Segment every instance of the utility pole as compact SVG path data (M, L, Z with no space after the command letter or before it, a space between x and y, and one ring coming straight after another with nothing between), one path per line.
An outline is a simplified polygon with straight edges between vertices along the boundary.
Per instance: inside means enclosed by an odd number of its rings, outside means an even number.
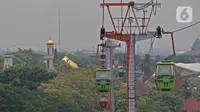
M60 9L59 7L58 16L58 20L59 24L58 22L59 26L58 25L59 29L59 33L58 31L59 35L58 33L59 41L59 52L61 52L61 46L60 33Z

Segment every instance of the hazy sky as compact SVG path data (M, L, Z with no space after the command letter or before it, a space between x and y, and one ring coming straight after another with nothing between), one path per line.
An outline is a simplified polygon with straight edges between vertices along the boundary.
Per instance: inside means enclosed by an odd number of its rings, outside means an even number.
M99 29L101 25L101 9L99 4L102 0L40 0L0 0L0 34L1 40L0 45L0 49L11 48L13 45L23 47L30 47L44 50L46 41L51 37L56 42L58 42L58 9L60 6L61 18L61 47L66 50L82 48L88 49L92 49L99 41ZM167 30L172 30L183 27L190 24L182 24L176 22L176 7L184 5L193 7L193 22L200 21L200 15L198 11L200 10L199 3L200 5L200 0L161 0L162 5L160 9L158 9L157 15L152 18L150 25L150 30L155 30L158 25L162 26ZM175 34L176 49L188 49L198 36L200 36L199 29L200 31L200 24L192 28ZM166 36L159 40L157 39L154 46L155 48L159 48L161 50L170 50L171 46L170 39ZM106 10L106 27L108 30L112 30L111 22ZM150 45L148 39L147 41L139 42L140 48L148 49ZM112 9L113 14L117 14L121 10ZM121 0L106 0L109 1L113 1L117 2ZM148 0L142 0L144 1L148 1ZM141 0L137 0L138 1L143 1Z

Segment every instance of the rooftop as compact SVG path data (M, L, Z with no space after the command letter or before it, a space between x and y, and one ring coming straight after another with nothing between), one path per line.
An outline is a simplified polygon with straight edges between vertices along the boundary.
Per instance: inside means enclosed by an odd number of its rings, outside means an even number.
M191 50L200 50L200 40L197 38L193 44L191 48Z
M175 66L186 69L196 72L200 72L200 63L186 63L188 64L184 63L176 63Z
M180 56L200 56L200 41L198 37L193 44L191 48L191 50L187 51L186 52L179 55Z
M200 50L188 50L190 51L186 51L186 52L179 55L180 56L200 56Z

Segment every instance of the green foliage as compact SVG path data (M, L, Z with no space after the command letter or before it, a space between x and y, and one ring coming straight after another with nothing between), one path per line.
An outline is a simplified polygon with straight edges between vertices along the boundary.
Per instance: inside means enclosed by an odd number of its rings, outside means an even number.
M54 93L49 94L45 93L42 93L38 91L31 91L27 89L18 87L14 87L6 84L0 84L0 91L1 95L0 100L0 108L1 112L69 112L80 112L80 108L74 106L68 102L63 100L63 97L61 97L58 95Z
M4 71L0 72L0 76L1 82L3 79L5 84L0 83L0 111L7 112L96 112L100 110L99 103L99 94L96 90L95 85L95 70L97 67L89 57L85 58L74 55L68 54L67 55L71 60L78 64L80 68L74 69L65 66L58 62L66 55L63 53L59 53L58 58L55 62L59 68L60 67L63 69L57 69L60 73L56 75L54 72L50 72L43 69L45 67L43 62L44 60L42 55L36 53L30 49L26 50L19 49L16 53L10 53L15 56L14 61L14 66ZM181 96L186 96L190 93L188 93L187 85L181 89L176 91L168 92L161 92L154 89L146 94L137 94L136 99L137 112L183 112L183 101L181 100ZM120 87L121 82L123 78L115 78L116 88L115 95L116 101L115 99L116 111L126 112L126 89ZM144 60L137 56L137 67L144 70L146 74L150 72L155 70L155 65L156 61L151 59L147 54L145 60ZM41 83L45 83L45 88L43 92L36 89ZM119 58L120 64L124 63L125 59L123 54L120 54L118 58ZM195 97L199 97L199 91L198 88L195 92ZM0 63L3 63L3 58L0 56ZM143 62L147 62L144 64Z
M67 54L66 56L71 60L76 63L79 67L87 67L87 65L94 63L93 60L92 62L90 58L81 58L80 56L80 58L76 56L71 54Z
M84 57L79 57L75 55L69 54L59 53L59 58L58 59L54 61L55 68L60 71L60 70L63 71L64 70L65 72L66 68L66 67L69 68L71 67L69 66L66 66L64 63L61 63L62 57L63 59L65 55L66 56L72 61L78 65L78 67L84 68L82 67L87 67L88 65L95 64L95 60L91 60L90 57L86 57L82 58Z
M150 102L148 103L148 107L150 103L150 105L154 105L155 108L153 109L160 110L155 112L162 112L160 111L165 112L182 112L184 108L183 106L184 106L182 101L178 94L172 91L170 92L165 92L154 90L150 91L147 95L147 96L150 100Z
M30 68L26 66L14 66L7 69L0 74L1 76L5 76L12 82L6 82L11 85L6 85L0 84L0 92L3 94L10 94L4 99L0 100L0 101L7 106L2 107L4 112L13 112L11 111L20 112L63 112L67 111L72 112L96 112L96 110L100 110L98 103L99 103L99 97L96 91L95 84L95 76L94 74L95 66L88 66L88 68L82 68L75 70L71 70L65 73L60 74L54 79L50 82L46 83L47 89L44 90L44 93L38 92L35 88L38 87L41 82L45 82L50 79L51 79L56 75L52 72L48 72L40 68ZM2 102L10 98L9 102ZM34 84L34 90L33 89Z
M38 66L41 67L45 67L43 60L44 62L44 56L40 54L38 54L32 50L31 49L27 50L26 49L22 50L19 49L17 52L13 53L14 57L13 62L14 65L21 65L23 64L27 66L34 67Z
M188 97L192 96L192 88L189 84L187 80L185 81L184 82L184 83L180 90L181 96L185 99L190 98Z
M60 73L54 80L52 80L51 84L48 84L47 87L46 92L56 92L62 95L66 100L72 102L70 103L76 106L79 106L82 110L81 112L87 111L94 112L98 109L99 111L99 97L96 90L95 83L95 68L91 66L90 66L86 68L73 69L69 70L64 73Z
M118 98L114 101L117 101L115 103L116 107L116 111L118 111L122 112L126 110L126 90L122 90L124 91L117 91L115 95L115 97Z
M151 58L150 55L146 54L142 65L142 71L144 71L144 74L150 76L148 75L153 75L151 74L152 72L150 64L151 59L149 58Z
M17 52L13 52L7 53L14 56L13 61L13 65L25 65L31 67L36 67L45 68L44 60L44 56L41 54L39 54L30 49L24 49L24 50L19 48ZM0 56L0 70L3 70L3 66L4 60L2 56Z
M138 93L136 95L136 106L137 112L184 112L183 102L182 101L180 97L174 92L163 92L155 90L153 90L148 93L143 95ZM122 111L122 112L126 110L126 95L125 91L120 93L117 93L118 98L116 102L116 107L117 111Z
M13 66L1 72L0 75L1 76L7 77L7 78L9 82L6 83L9 83L14 86L28 87L30 89L32 88L33 89L37 87L38 87L38 85L42 82L48 81L49 80L55 77L55 73L46 71L46 70L36 67L32 68L25 66Z

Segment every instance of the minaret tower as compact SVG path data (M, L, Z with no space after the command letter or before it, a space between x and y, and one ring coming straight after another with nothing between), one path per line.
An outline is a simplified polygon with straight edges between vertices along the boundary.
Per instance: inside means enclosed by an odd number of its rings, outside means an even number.
M44 56L44 58L45 58L47 62L46 65L48 70L49 70L53 69L53 65L54 53L54 42L50 39L49 41L48 39L47 46L47 55Z

